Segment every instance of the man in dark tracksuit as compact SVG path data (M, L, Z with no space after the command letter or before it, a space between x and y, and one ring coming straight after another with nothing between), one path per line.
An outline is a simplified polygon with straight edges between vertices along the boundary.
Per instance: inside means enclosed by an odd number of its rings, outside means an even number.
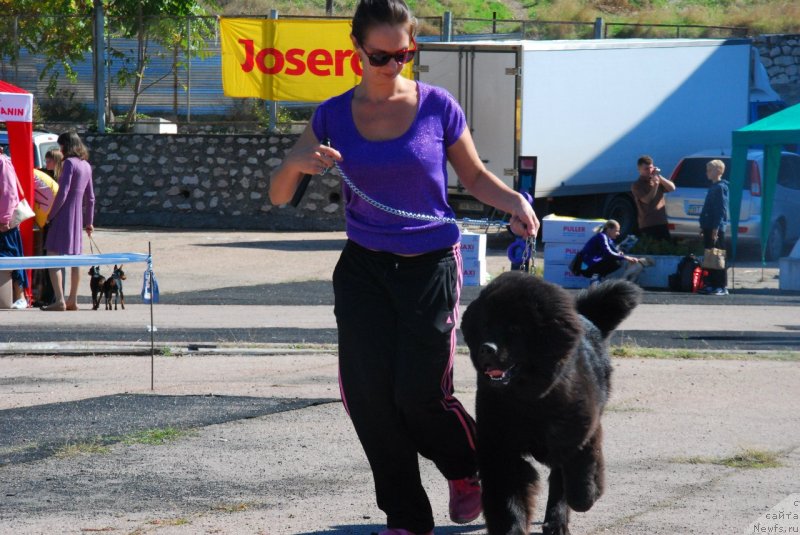
M728 221L729 205L729 187L727 181L721 179L725 169L724 163L719 160L713 160L707 163L707 177L712 183L707 193L699 219L705 249L716 248L725 249L725 239L724 232ZM727 295L727 275L725 269L718 270L708 269L709 274L702 292L717 295Z

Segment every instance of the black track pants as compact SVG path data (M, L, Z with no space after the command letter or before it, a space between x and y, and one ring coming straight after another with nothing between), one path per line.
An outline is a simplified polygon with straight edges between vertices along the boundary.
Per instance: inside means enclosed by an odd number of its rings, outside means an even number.
M347 242L334 272L335 312L338 328L340 379L342 398L372 468L378 505L387 515L389 528L402 528L421 534L434 528L430 503L421 484L417 453L433 461L447 479L460 479L476 473L474 422L453 394L452 371L458 316L458 300L461 283L461 258L457 247L408 258L368 250L352 242Z

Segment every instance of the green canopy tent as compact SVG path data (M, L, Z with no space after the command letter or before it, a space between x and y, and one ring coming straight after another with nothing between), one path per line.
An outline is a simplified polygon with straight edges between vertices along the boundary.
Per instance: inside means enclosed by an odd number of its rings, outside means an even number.
M784 145L800 143L800 103L732 132L732 150L729 199L732 247L732 256L735 261L741 204L746 175L748 148L755 145L764 147L764 174L761 187L761 258L764 265L767 241L771 228L773 202L780 164L781 154Z

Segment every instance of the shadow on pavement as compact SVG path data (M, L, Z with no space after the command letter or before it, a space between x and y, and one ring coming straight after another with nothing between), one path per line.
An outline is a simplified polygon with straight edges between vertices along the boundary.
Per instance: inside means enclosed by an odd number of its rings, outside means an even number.
M322 251L338 251L343 250L346 240L340 239L330 239L326 240L318 239L310 240L288 240L236 242L222 243L199 243L194 245L204 247L264 249L270 250L294 252L307 251L307 252Z
M305 306L334 305L332 282L328 279L307 281L227 287L210 290L161 294L161 303L175 305L260 305ZM736 289L726 296L715 296L660 290L646 290L643 297L643 304L737 305L750 306L800 306L800 292L788 292L775 289ZM467 305L478 296L482 288L473 286L462 287L461 304ZM569 292L577 293L576 289Z
M377 535L386 528L382 525L378 524L358 524L356 525L345 525L333 526L326 530L320 531L303 532L295 535ZM459 535L485 531L485 526L482 524L475 525L436 527L435 533L445 535Z
M0 466L30 462L51 456L67 445L81 444L106 445L124 441L133 433L148 430L169 428L183 430L301 409L340 401L335 399L288 399L235 396L193 395L188 396L131 394L119 394L74 401L0 410ZM26 378L17 378L19 385L24 388Z

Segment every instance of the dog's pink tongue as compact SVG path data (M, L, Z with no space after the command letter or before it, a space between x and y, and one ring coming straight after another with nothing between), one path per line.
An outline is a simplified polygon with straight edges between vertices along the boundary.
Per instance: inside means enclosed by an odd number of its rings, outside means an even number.
M491 378L502 378L505 372L501 370L497 369L490 369L485 371L485 374Z

